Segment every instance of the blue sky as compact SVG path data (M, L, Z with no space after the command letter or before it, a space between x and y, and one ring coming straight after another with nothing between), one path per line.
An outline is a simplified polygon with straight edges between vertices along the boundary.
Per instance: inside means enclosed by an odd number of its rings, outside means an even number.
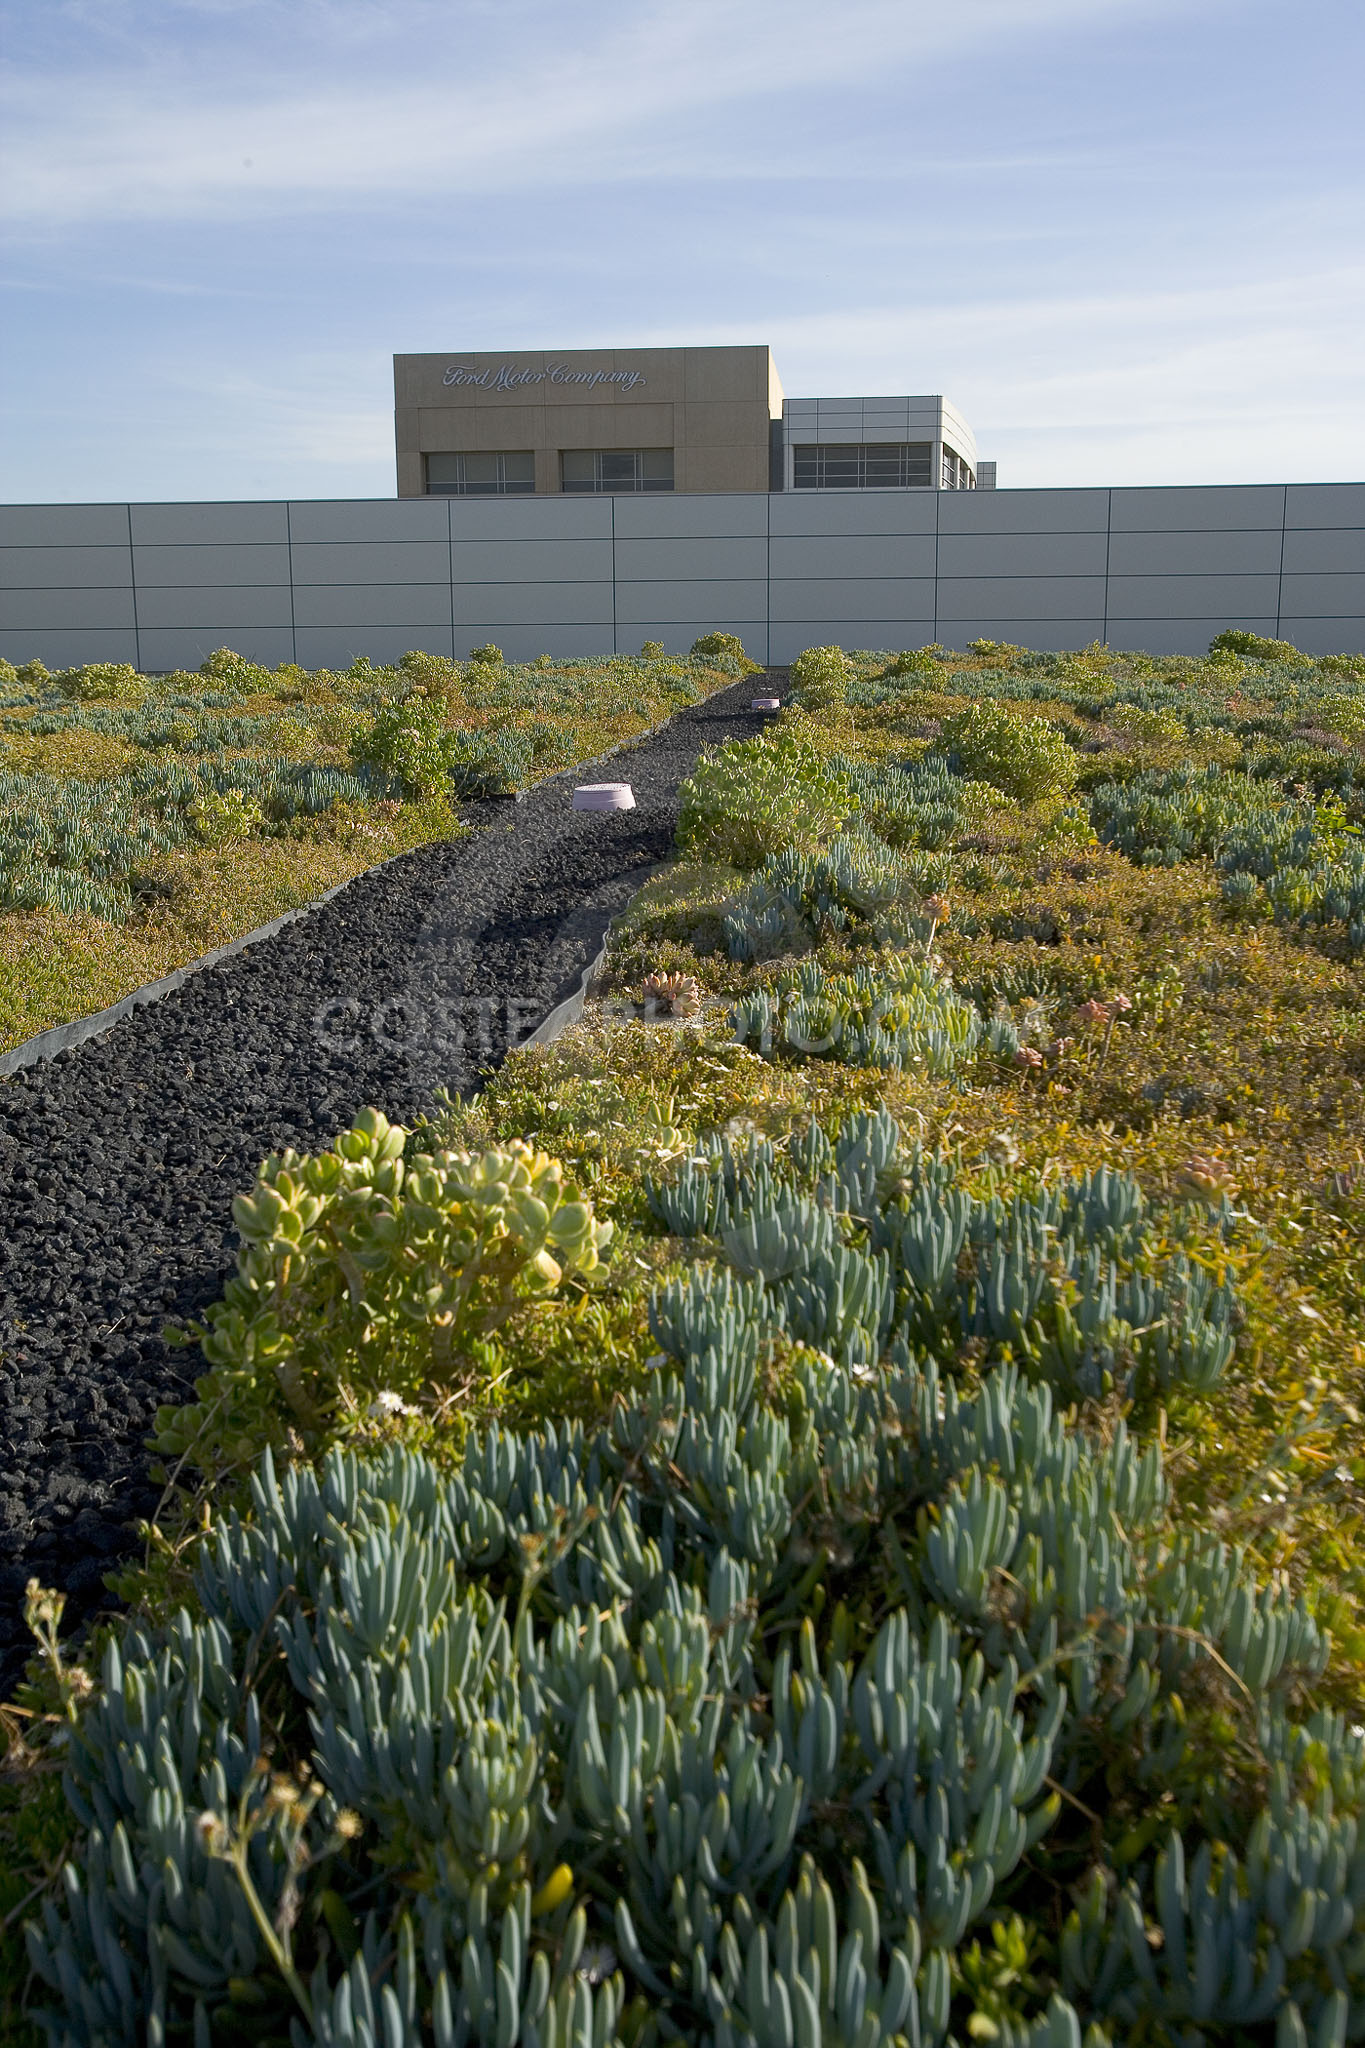
M392 352L768 341L789 395L945 391L964 411L1004 485L1334 479L1365 476L1365 259L1360 78L1365 75L1365 11L1353 0L604 0L1 0L6 238L1 496L8 500L393 495Z

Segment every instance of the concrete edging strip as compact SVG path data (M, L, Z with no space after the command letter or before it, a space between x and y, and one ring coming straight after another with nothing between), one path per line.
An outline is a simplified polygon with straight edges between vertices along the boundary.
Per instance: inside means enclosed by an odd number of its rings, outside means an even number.
M336 885L321 896L284 913L272 921L218 947L149 984L145 984L102 1011L51 1028L27 1040L0 1057L0 1080L42 1060L51 1058L103 1034L136 1008L155 1002L172 993L193 976L242 951L273 936L297 920L307 916L360 878L359 874ZM374 873L406 856L401 853L360 873Z
M644 888L672 865L671 860L653 864L643 872L641 880L618 910L610 917L597 952L581 971L577 988L552 1009L530 1035L508 1049L509 1053L551 1043L581 1019L592 982L605 967L610 949L612 934L620 920L635 902Z
M534 1032L508 1051L515 1052L534 1046L548 1045L581 1019L586 1003L588 989L605 964L608 950L608 940L604 940L596 955L582 970L578 988L551 1010Z

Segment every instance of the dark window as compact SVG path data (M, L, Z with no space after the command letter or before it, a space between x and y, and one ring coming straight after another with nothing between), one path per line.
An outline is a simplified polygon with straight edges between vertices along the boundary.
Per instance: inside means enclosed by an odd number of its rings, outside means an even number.
M769 490L775 493L783 491L785 487L785 453L783 435L783 422L779 417L770 420L769 471Z
M928 488L932 481L932 443L875 443L871 444L797 443L793 445L793 486L798 489Z
M975 481L970 464L945 443L943 447L942 472L942 489L975 489Z
M561 483L563 491L570 493L615 493L672 492L674 485L674 451L669 447L629 450L561 450Z
M429 454L426 458L426 491L434 495L501 495L533 493L535 488L534 452L526 450Z

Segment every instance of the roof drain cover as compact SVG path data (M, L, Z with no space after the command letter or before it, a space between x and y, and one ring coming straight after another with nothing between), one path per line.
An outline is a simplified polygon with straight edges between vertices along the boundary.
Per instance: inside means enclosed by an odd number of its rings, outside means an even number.
M577 811L619 811L635 808L635 801L632 786L623 782L578 786L573 793L572 808Z

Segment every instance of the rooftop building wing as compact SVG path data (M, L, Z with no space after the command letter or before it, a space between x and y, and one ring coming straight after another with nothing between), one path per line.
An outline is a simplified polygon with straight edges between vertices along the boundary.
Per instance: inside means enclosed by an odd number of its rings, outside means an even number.
M978 461L974 433L957 408L943 394L794 397L784 401L782 419L783 464L782 489L972 489L978 486ZM994 483L990 469L980 481Z
M882 395L788 398L783 405L783 431L791 442L827 439L948 439L959 454L974 462L977 447L971 428L955 405L941 394L920 395Z

